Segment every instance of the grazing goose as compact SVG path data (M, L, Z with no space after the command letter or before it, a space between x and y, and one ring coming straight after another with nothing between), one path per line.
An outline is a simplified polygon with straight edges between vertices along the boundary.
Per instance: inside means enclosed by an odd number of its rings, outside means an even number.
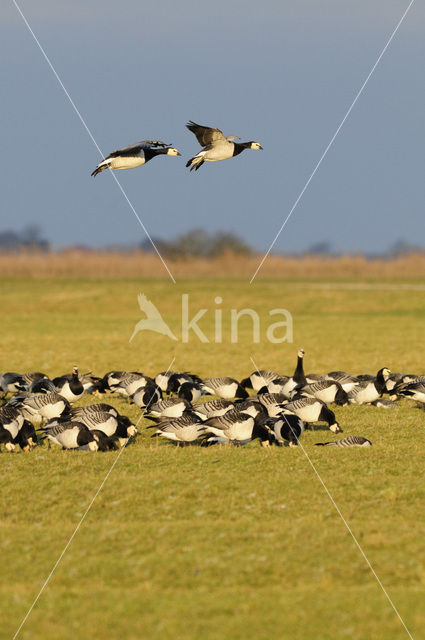
M0 387L5 395L9 393L13 393L27 390L28 386L25 380L22 375L14 372L6 372L1 375L0 380Z
M304 423L326 422L328 425L330 430L335 433L340 432L341 430L333 412L321 401L315 398L300 398L284 405L282 408L282 413L294 413L302 419Z
M185 382L178 388L177 393L178 397L184 399L190 403L197 402L200 398L202 394L202 389L198 383L189 382Z
M156 431L151 437L163 437L178 443L188 443L197 440L199 436L205 432L204 422L195 414L191 412L183 415L176 419L162 422L157 425L152 425L157 427Z
M163 142L151 140L145 140L127 147L114 151L101 161L91 175L94 177L99 173L107 169L122 170L135 168L146 163L156 156L160 155L181 156L178 150Z
M347 393L348 393L359 383L359 379L345 372L341 371L335 371L327 374L326 378L334 380L338 382Z
M58 393L67 400L72 403L81 398L84 393L84 388L79 378L78 368L74 367L72 372L70 375L66 375L52 379Z
M178 389L186 382L194 384L201 384L203 380L196 375L185 372L181 373L175 372L170 375L168 380L166 389L167 393L178 393Z
M378 371L377 375L371 379L362 380L349 392L348 397L350 403L355 404L367 404L379 399L386 390L386 381L391 373L390 370L384 367Z
M23 424L19 430L18 434L14 439L14 444L18 444L23 451L25 452L29 451L37 445L37 437L35 429L32 423L27 420L24 420Z
M5 406L0 408L0 425L11 433L13 439L17 437L18 434L24 423L24 417L21 413L18 408L10 405Z
M56 391L56 388L52 380L46 377L35 380L32 382L29 388L29 392L34 394L41 393L47 393L52 391Z
M269 446L272 438L270 431L264 424L260 424L255 418L248 414L233 409L222 416L208 419L204 424L207 432L208 432L219 438L219 442L227 440L238 446L259 438L261 446L265 447ZM210 437L207 442L211 442Z
M126 439L137 434L137 429L127 416L114 416L110 413L106 412L99 412L97 413L80 414L77 420L86 426L91 430L102 431L107 437L116 437L120 439Z
M320 443L315 443L315 446L331 446L346 447L357 446L368 447L372 446L372 442L364 437L358 436L349 436L342 439L330 442Z
M126 396L131 396L141 389L146 387L147 385L156 386L153 379L138 372L132 372L125 375L117 382L110 382L109 385L111 390Z
M5 450L9 452L13 452L15 448L14 439L11 434L10 431L4 428L0 422L0 452L1 450L2 445L4 445Z
M145 386L139 388L134 393L130 395L130 400L140 408L149 408L149 406L161 400L162 396L162 392L155 383L150 383Z
M73 421L63 422L46 425L41 429L44 435L52 442L65 449L87 449L94 451L98 451L98 445L94 436L88 428L80 422Z
M252 416L252 417L260 419L265 419L268 415L265 406L258 400L254 398L248 398L248 399L235 402L234 407L238 412L242 412Z
M425 409L425 382L414 382L406 385L398 389L398 395L414 400L423 404Z
M194 405L192 411L197 415L203 420L206 420L213 417L217 417L223 415L235 407L234 403L228 400L222 399L216 399L203 403L199 403Z
M119 415L117 410L111 405L104 403L96 403L98 404L89 405L82 407L74 407L70 409L69 415L73 418L78 418L78 416L83 415L95 413L106 412L111 414L116 417Z
M237 136L224 136L220 129L202 126L197 124L190 120L186 126L196 137L198 141L204 148L187 162L186 167L190 167L190 171L199 169L205 161L214 162L229 159L238 155L246 149L261 150L262 146L258 142L252 141L241 143L234 142Z
M248 392L243 388L237 380L229 377L220 377L216 378L204 379L202 387L205 392L211 395L215 395L221 398L226 399L240 398L244 399L249 396Z
M23 396L14 396L8 404L15 406L20 409L25 417L31 420L40 421L44 419L49 419L59 417L65 413L69 412L70 406L69 402L62 396L55 392L51 392L44 394L38 394Z
M334 403L340 406L348 404L348 395L337 381L323 379L316 382L295 388L295 391L302 396L317 398L327 404Z
M297 446L300 437L304 430L305 426L303 420L297 415L288 413L284 413L279 417L267 418L264 424L269 427L274 434L277 442L282 445L287 442L291 446Z
M146 414L147 417L161 418L180 418L191 406L187 400L179 398L167 398L150 405L149 410Z
M287 400L287 396L282 393L259 393L257 397L253 397L250 399L257 399L265 408L267 412L270 417L274 417L280 414L282 410L282 406Z
M255 371L246 378L241 381L241 386L246 389L253 389L257 392L264 387L267 387L270 383L276 379L280 378L279 374L273 371L269 370L262 370L258 371Z

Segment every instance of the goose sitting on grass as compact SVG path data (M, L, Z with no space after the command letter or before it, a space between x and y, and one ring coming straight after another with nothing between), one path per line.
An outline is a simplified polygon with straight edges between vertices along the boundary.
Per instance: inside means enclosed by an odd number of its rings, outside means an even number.
M205 161L214 162L229 159L238 155L246 149L259 150L264 149L258 142L252 141L240 143L234 141L239 137L234 135L226 136L219 129L200 125L190 120L186 126L196 137L198 141L204 148L187 162L186 167L190 167L190 171L199 169Z

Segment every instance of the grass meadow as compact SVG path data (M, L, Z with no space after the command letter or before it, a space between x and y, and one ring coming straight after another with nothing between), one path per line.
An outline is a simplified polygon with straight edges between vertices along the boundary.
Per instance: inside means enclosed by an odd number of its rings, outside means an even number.
M207 640L332 639L343 638L397 640L408 636L335 509L301 447L263 449L256 442L241 448L177 448L168 442L150 439L144 418L139 423L140 435L126 447L19 635L23 639L70 638ZM80 277L6 277L1 284L0 372L41 370L55 376L71 370L72 366L101 375L111 369L139 370L151 375L168 368L192 371L202 376L229 375L240 379L253 371L251 356L259 367L292 374L298 347L304 347L306 372L320 372L342 369L354 374L375 372L384 365L395 371L425 373L422 338L425 315L424 278L305 277L258 279L250 286L245 279L179 279L175 285L163 279ZM336 438L322 427L303 435L302 444L414 638L423 637L425 624L424 474L425 414L406 399L395 410L352 406L335 409L344 433L366 436L374 443L370 449L315 448L313 443ZM1 637L12 638L118 453L66 452L40 445L33 453L0 454ZM193 334L187 344L150 332L141 332L129 343L133 328L142 316L136 298L141 291L152 300L176 335L180 335L182 293L188 293L191 316L199 309L208 309L198 324L210 341L202 344ZM270 344L265 338L271 308L286 308L293 316L293 344ZM238 344L230 343L229 309L255 308L261 320L261 342L253 345L250 318L241 319ZM106 400L137 421L142 413L124 399L113 396ZM215 296L222 297L223 342L215 342ZM94 401L86 396L80 404Z

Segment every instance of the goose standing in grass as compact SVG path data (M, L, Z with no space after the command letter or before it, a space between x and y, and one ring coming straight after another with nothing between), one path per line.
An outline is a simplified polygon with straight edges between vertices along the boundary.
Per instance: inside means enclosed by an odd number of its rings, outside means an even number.
M203 381L202 387L205 392L212 395L215 395L221 398L226 399L240 398L244 399L249 396L248 392L243 388L237 380L229 377L220 377L216 378L210 378Z
M114 416L110 413L106 412L102 412L94 413L79 414L78 421L86 426L91 430L102 431L106 436L119 438L121 440L126 439L137 434L137 429L127 416Z
M308 382L305 376L303 365L303 359L305 354L304 349L299 349L297 356L297 364L293 376L289 378L281 390L286 396L288 398L290 397L290 393L299 385L306 385Z
M330 442L320 443L315 443L315 446L329 446L346 447L359 446L364 447L368 447L372 446L372 442L366 438L359 436L348 436L348 437L338 440Z
M386 380L390 377L391 371L385 367L378 371L375 377L371 377L367 376L367 379L361 381L349 392L348 397L350 403L355 404L365 404L370 403L380 398L386 391Z
M58 393L67 400L72 403L81 398L84 393L84 387L79 377L78 368L74 367L71 374L55 378L53 380L57 393Z
M181 155L176 148L161 141L149 140L145 140L124 148L114 151L101 161L91 175L94 177L101 172L107 169L119 170L130 169L143 165L158 155L180 156Z
M301 398L285 404L282 408L282 413L294 413L302 419L304 423L309 423L326 422L332 432L336 433L341 431L341 428L336 420L334 412L329 409L326 404L318 399L305 397L307 398Z
M205 161L212 162L229 159L238 155L246 149L259 150L264 149L258 142L252 141L240 143L234 141L239 137L234 135L224 136L220 129L198 125L192 121L189 121L186 126L196 137L199 143L203 148L197 155L193 157L187 162L186 167L190 167L190 171L199 169Z
M162 393L158 386L153 383L150 383L145 386L139 388L130 396L130 400L140 408L142 409L146 408L148 409L151 405L160 401L162 397Z
M191 405L187 400L179 398L166 398L150 405L148 412L146 413L146 417L158 419L173 418L180 418L183 414L185 412L190 409Z
M23 396L14 396L8 405L15 406L22 411L24 417L32 421L40 422L44 419L48 419L60 417L65 413L69 412L70 406L69 402L62 396L55 392L51 392L44 394L38 394Z

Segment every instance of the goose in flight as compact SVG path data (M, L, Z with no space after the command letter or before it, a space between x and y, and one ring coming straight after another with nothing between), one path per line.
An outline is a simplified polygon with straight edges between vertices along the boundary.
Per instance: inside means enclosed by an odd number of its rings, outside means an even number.
M198 141L204 148L187 162L186 167L190 167L190 171L199 169L205 161L214 162L229 159L238 155L246 149L261 150L262 146L258 142L252 141L239 143L234 141L239 137L234 135L226 136L217 128L206 127L197 124L190 120L186 126L196 137Z
M99 173L107 169L121 170L126 169L131 169L145 164L154 157L158 155L166 155L177 156L181 155L177 149L161 141L145 140L130 146L114 151L101 161L91 175L94 177Z

